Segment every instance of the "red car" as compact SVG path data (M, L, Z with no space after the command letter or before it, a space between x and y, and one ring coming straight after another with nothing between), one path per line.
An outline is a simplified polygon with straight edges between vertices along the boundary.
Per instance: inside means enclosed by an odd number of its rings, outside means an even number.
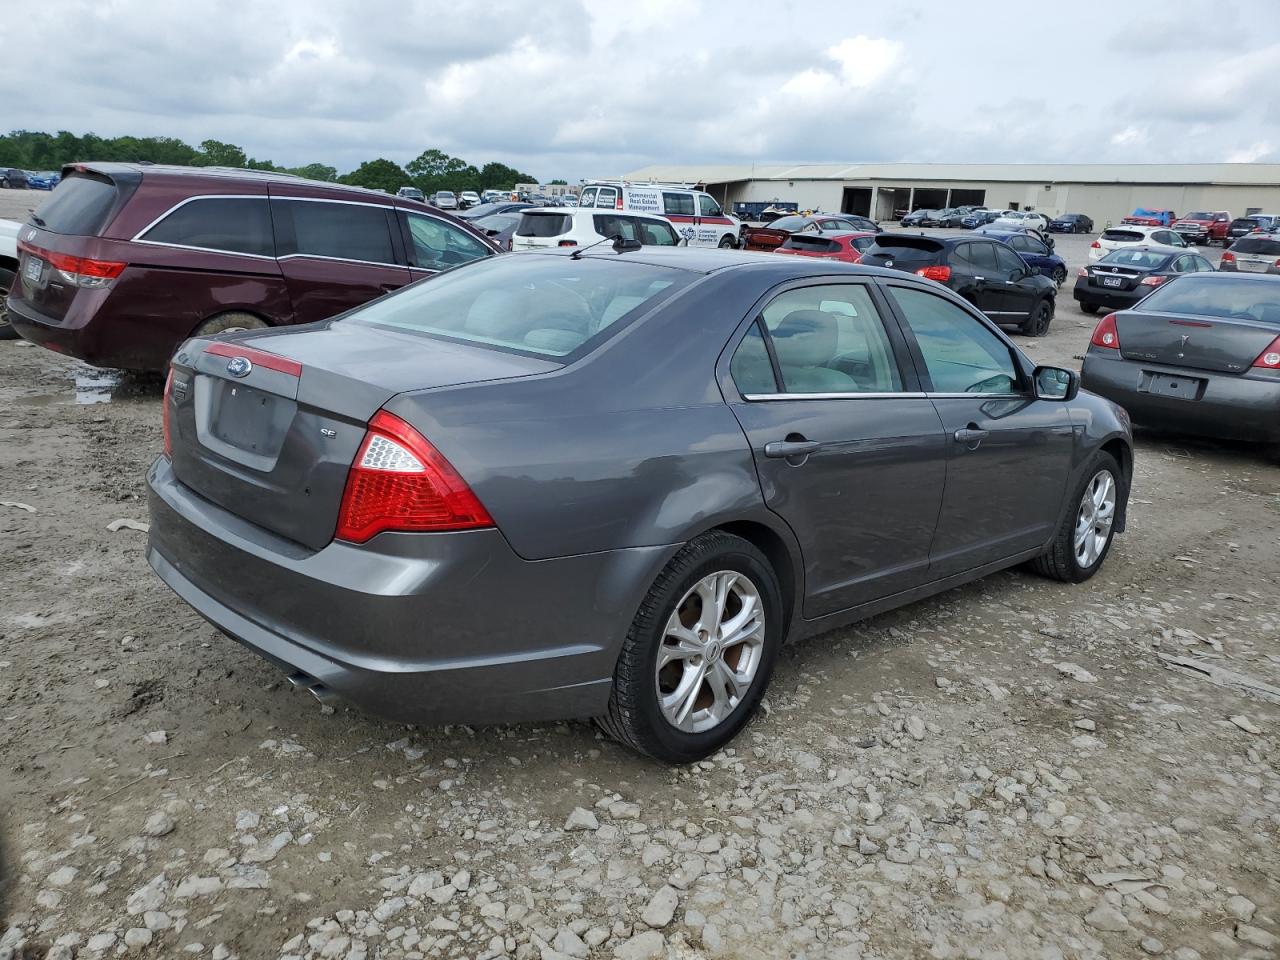
M876 233L864 231L824 230L818 233L806 233L792 234L775 252L781 254L787 254L835 260L856 264L860 262L862 253L875 244Z
M772 251L782 246L791 235L798 233L812 234L829 230L878 232L879 228L874 222L856 215L837 215L813 214L808 216L798 215L782 217L765 226L743 228L741 240L743 248L749 250Z
M1185 215L1173 224L1172 229L1189 244L1210 245L1221 243L1225 246L1229 245L1228 234L1233 218L1229 211L1195 211Z
M498 247L476 228L422 203L374 191L265 172L118 163L91 163L65 167L61 183L18 232L19 266L7 303L12 325L23 338L96 365L141 370L163 370L177 347L189 337L323 320L445 269L497 253Z

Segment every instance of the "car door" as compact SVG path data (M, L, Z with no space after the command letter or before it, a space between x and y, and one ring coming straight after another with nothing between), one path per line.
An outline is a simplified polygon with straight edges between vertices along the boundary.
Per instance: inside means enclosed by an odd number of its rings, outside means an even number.
M705 238L705 246L718 246L722 236L733 234L733 223L724 213L718 202L708 194L698 192L696 196L698 205L698 233L700 238Z
M492 251L475 237L453 224L429 215L401 210L398 214L402 231L403 241L408 254L410 276L412 281L433 275L440 271L491 255Z
M999 273L995 251L995 244L989 241L979 241L959 245L958 252L972 274L972 295L967 295L964 290L953 286L963 297L985 313L998 316L1005 302L1004 283Z
M1057 525L1073 453L1074 432L1066 404L1036 399L1027 367L1002 334L951 299L916 286L887 280L885 284L915 359L921 384L942 421L948 448L946 487L930 556L930 577L937 579L1016 556L1045 545Z
M1022 235L1011 238L1008 245L1015 251L1028 266L1037 268L1046 275L1051 272L1053 266L1050 252L1047 246L1037 238L1029 235Z
M303 323L328 318L402 287L412 279L406 263L393 207L355 202L273 197L271 203L278 259L290 293L297 321Z
M997 298L1000 304L999 314L989 313L998 323L1014 323L1024 321L1030 314L1033 304L1040 294L1039 285L1031 282L1031 270L1024 260L1005 244L993 242L992 246L996 260L998 277L1003 291Z
M723 383L725 395L752 447L766 504L790 525L801 548L805 577L804 616L810 620L910 588L927 580L930 547L944 487L946 443L937 412L921 391L899 327L883 321L886 310L878 290L868 281L806 281L781 291L764 305L732 355Z

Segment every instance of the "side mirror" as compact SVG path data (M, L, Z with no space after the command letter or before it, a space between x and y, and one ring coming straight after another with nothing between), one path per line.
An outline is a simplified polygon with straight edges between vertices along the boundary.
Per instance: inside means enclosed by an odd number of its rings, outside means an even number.
M1050 250L1054 249L1055 245L1055 239L1051 237L1046 237L1045 241Z
M1048 366L1040 366L1035 369L1033 375L1037 400L1070 401L1075 399L1078 394L1080 386L1080 378L1078 373L1072 370Z
M1026 270L1020 268L1013 271L1010 276L1010 282L1017 282L1025 278L1028 274Z

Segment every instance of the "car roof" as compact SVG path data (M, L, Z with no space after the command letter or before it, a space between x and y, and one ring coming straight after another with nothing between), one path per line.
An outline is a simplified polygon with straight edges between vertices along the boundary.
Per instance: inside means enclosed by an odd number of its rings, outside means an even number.
M310 179L283 172L212 166L198 167L162 164L108 162L77 162L64 165L62 169L63 174L68 170L97 172L109 176L125 173L147 179L168 178L179 179L192 178L237 180L311 187L328 191L378 197L384 200L396 198L394 194L346 184Z
M562 215L568 215L572 212L580 213L584 215L611 214L647 219L670 225L670 221L664 216L641 211L627 209L619 210L613 208L579 207L573 208L562 206L537 206L521 209L519 213L546 213Z
M820 276L846 274L902 279L904 273L891 269L862 266L822 259L782 256L770 253L718 248L685 248L645 246L639 250L616 253L606 243L581 255L585 258L611 260L619 259L642 264L672 268L705 275L731 270L774 271L781 281L794 277ZM521 252L518 256L571 256L574 251L565 249Z

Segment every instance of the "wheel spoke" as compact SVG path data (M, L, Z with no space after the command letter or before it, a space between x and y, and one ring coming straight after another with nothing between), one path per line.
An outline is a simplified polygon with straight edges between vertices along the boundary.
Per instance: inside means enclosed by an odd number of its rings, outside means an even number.
M729 715L741 700L747 686L728 664L721 660L712 667L707 677L715 701L714 710L719 720Z

